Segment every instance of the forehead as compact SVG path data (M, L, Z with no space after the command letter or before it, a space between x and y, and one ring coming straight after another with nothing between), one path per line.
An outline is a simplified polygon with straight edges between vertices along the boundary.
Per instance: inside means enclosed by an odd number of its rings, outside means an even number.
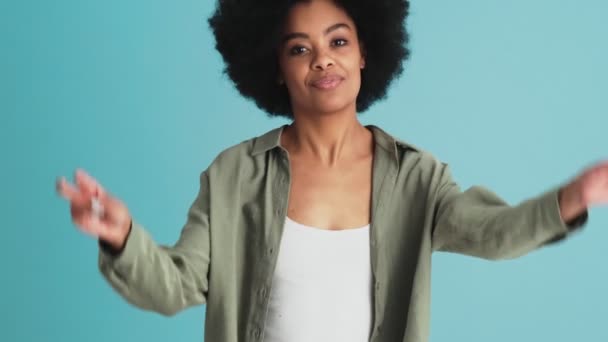
M303 32L310 33L321 32L330 26L339 23L345 23L354 29L354 23L346 11L339 7L331 0L313 0L309 1L299 1L291 7L286 17L284 28L285 33L292 32Z

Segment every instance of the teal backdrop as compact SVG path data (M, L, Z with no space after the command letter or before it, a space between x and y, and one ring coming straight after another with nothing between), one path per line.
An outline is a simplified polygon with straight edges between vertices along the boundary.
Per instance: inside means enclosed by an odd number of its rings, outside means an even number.
M198 187L198 175L221 150L287 122L281 119L270 119L250 102L241 98L222 73L222 64L206 22L214 7L213 1L22 0L0 3L0 119L2 250L0 341L203 341L205 306L194 307L170 318L131 307L110 288L97 270L97 242L76 229L70 219L68 203L55 194L54 181L61 174L72 180L74 169L82 166L125 203L159 243L171 244L176 241ZM412 53L402 77L391 87L388 98L360 116L365 124L376 124L396 136L429 151L450 165L462 189L475 184L488 186L512 205L570 179L585 167L608 157L608 23L608 2L599 0L563 1L413 0L409 22ZM608 207L592 208L586 230L557 245L538 250L516 260L494 262L453 254L434 254L430 341L554 341L607 341L608 294L607 244L608 240Z

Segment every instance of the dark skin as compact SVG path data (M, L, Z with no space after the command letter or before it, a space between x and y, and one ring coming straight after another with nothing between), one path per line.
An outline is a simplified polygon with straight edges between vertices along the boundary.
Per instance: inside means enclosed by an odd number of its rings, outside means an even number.
M283 131L280 144L288 151L292 174L289 203L287 215L295 221L312 227L337 230L361 227L369 223L372 185L373 134L357 120L356 100L361 84L361 69L365 67L365 51L357 37L357 29L351 18L329 0L313 0L294 5L289 14L283 31L285 40L277 51L281 74L277 81L287 87L291 99L294 122ZM72 221L82 231L104 241L117 252L123 249L130 230L131 216L126 205L107 191L101 184L82 169L75 171L75 184L71 184L62 177L57 180L56 191L69 202ZM593 205L608 204L608 161L603 161L585 169L562 188L558 199L562 219L568 223ZM104 209L103 217L95 218L90 204L96 196Z
M318 0L294 5L287 17L284 33L286 40L278 50L279 62L282 74L280 78L288 88L292 105L294 121L281 135L281 145L288 151L291 170L291 185L287 215L293 220L312 227L335 230L362 227L370 222L373 145L373 135L357 119L356 102L361 80L361 70L364 66L364 57L358 39L355 24L347 14L330 1ZM320 82L326 75L333 75L334 81Z
M292 178L288 211L288 216L297 222L322 229L344 229L360 227L370 222L371 186L371 174L373 155L373 136L358 120L356 114L356 98L361 83L360 70L365 67L364 49L358 40L354 23L350 17L330 0L315 0L294 5L288 16L284 31L287 41L278 51L281 74L279 80L287 86L291 99L294 121L284 132L280 142L289 153ZM591 204L608 204L608 163L604 161L584 171L561 189L558 199L562 218L565 222L569 222L584 212ZM330 90L316 87L315 81L326 74L336 74L341 81L336 87L331 83Z

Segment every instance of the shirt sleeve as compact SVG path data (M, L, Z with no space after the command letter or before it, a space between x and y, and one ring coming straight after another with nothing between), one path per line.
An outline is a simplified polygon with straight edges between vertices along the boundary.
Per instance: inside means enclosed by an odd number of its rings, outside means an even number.
M558 200L561 187L554 187L535 197L526 200L515 206L510 205L492 191L482 186L473 186L462 192L459 185L453 180L449 166L443 163L436 198L432 236L433 250L452 252L493 260L516 258L545 245L554 243L563 239L576 230L586 225L588 218L587 210L570 222L564 222L561 216Z
M200 187L196 198L190 207L178 241L171 247L156 244L143 226L134 219L131 223L131 229L122 251L113 251L104 241L99 241L99 252L98 265L103 276L118 293L130 303L142 309L153 311L169 316L174 314L187 307L199 304L205 304L208 290L208 274L210 259L209 226L209 187L207 172L200 174Z

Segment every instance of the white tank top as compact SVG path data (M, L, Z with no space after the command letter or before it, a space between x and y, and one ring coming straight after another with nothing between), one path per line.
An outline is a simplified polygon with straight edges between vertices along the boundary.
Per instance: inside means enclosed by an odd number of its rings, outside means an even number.
M372 279L369 240L369 224L363 227L343 230L326 230L303 225L286 218L269 300L269 306L264 335L264 342L338 342L342 341L355 342L368 341L372 322Z

